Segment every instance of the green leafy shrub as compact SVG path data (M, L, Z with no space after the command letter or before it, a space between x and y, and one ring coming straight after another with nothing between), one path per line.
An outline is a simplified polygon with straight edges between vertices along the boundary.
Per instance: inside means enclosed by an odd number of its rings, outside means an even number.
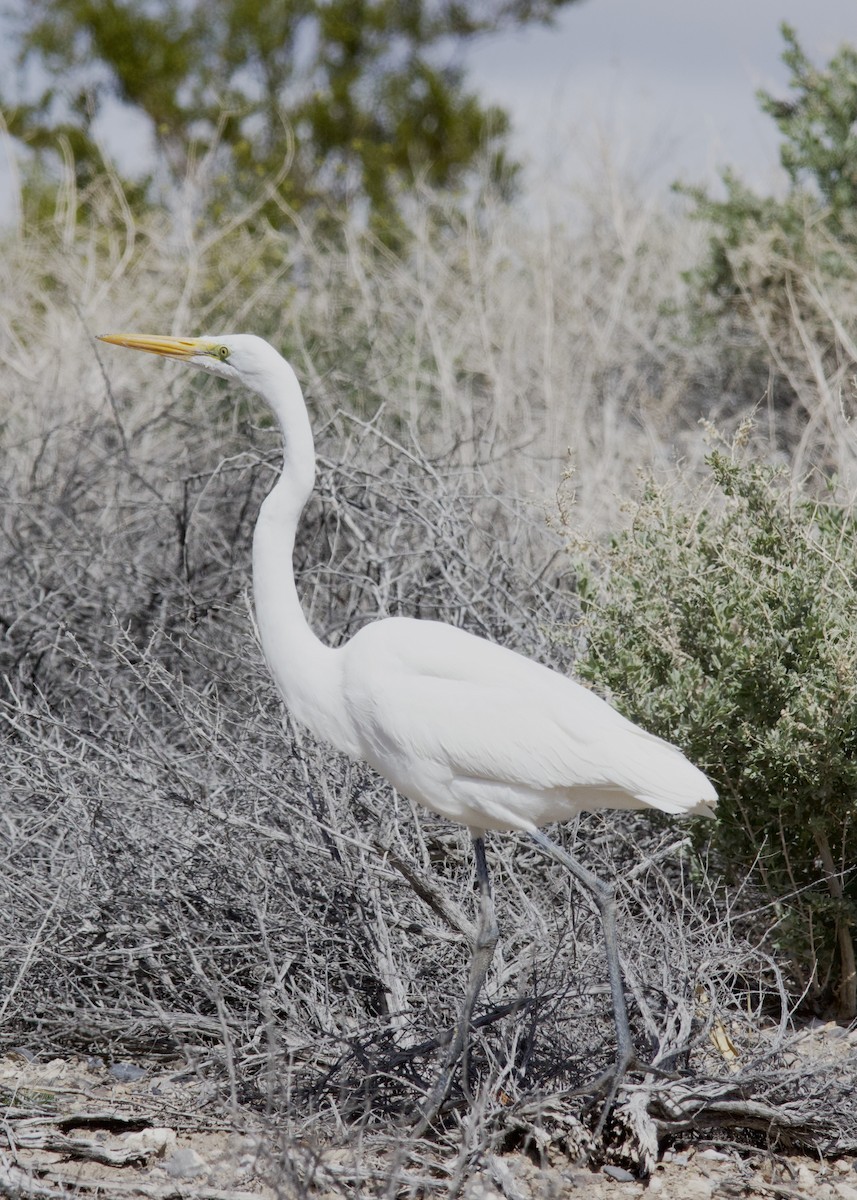
M678 187L693 200L692 216L704 222L709 232L708 250L689 274L689 313L701 344L719 333L723 390L730 390L729 380L737 378L740 398L767 396L770 406L793 415L791 442L798 445L806 419L823 403L832 457L844 433L839 416L838 396L853 368L857 313L853 298L857 292L857 48L844 44L823 68L813 66L801 48L794 30L783 24L784 60L791 72L789 97L781 100L764 91L757 92L760 107L775 120L781 134L780 159L788 180L782 195L762 195L750 188L731 170L723 171L721 196L704 187Z
M775 469L749 458L715 452L709 458L713 487L701 506L675 502L664 488L649 485L630 528L613 538L598 564L604 586L582 588L587 646L578 666L583 677L610 691L626 715L679 744L711 777L722 796L713 843L737 880L752 872L775 904L778 947L789 956L798 982L820 1003L835 993L842 1015L854 1017L857 998L853 936L857 886L857 518L851 508L795 496Z
M820 229L831 239L842 239L842 251L857 245L857 228L852 217L857 207L857 48L844 44L823 70L813 66L800 46L795 30L785 23L781 27L786 46L782 58L791 71L791 97L783 101L760 89L757 95L761 109L774 119L783 137L779 158L790 182L783 198L756 195L730 169L722 173L726 199L716 199L704 188L680 188L697 202L695 215L712 223L709 257L697 277L704 290L724 302L739 299L746 288L745 272L751 247L762 237L774 252L806 265L815 247L813 232ZM832 249L817 266L834 272L842 266ZM761 288L777 281L771 277L757 281Z

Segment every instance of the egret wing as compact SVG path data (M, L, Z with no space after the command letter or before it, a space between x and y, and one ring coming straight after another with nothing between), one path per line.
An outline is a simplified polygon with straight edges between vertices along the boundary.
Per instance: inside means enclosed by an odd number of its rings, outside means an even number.
M418 776L460 789L467 780L533 800L533 795L553 796L545 811L560 807L565 795L569 815L582 807L612 807L649 805L671 812L684 812L713 801L715 793L708 780L674 747L640 729L578 683L509 650L438 622L386 621L366 628L349 646L357 651L350 663L347 684L352 711L359 723L365 756L407 794L409 781Z

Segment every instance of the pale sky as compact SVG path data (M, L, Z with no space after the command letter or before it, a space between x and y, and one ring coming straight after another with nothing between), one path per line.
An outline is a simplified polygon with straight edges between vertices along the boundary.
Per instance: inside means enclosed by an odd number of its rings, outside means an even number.
M759 111L754 92L760 87L785 96L789 70L779 60L784 45L778 28L783 19L796 28L801 45L815 64L825 64L842 42L857 44L857 0L619 0L584 0L563 10L553 29L533 28L484 42L470 50L464 60L481 94L510 110L516 125L515 149L542 164L573 156L575 147L600 131L615 143L617 156L633 169L653 173L664 184L679 176L688 181L714 178L718 166L734 165L748 182L764 186L777 172L778 130L771 119Z
M711 181L721 166L733 165L748 183L763 188L777 179L777 131L772 121L759 112L754 93L759 86L785 96L787 71L779 59L783 44L777 26L784 19L797 28L802 45L813 60L822 65L843 41L857 42L857 0L614 0L582 0L562 12L553 28L532 28L479 42L462 55L472 85L486 98L510 110L515 127L514 154L532 162L531 182L545 177L571 179L576 171L584 171L595 141L608 144L618 166L630 169L653 186L666 188L672 180ZM121 167L128 167L147 133L145 123L117 106L102 124L102 135ZM7 157L0 152L0 215L10 211L11 175Z

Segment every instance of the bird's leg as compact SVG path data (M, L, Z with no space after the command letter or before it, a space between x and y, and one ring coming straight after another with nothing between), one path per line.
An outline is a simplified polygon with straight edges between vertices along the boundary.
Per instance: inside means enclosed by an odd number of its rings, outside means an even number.
M466 996L459 1022L463 1079L465 1090L469 1092L468 1063L468 1034L474 1006L493 958L499 936L499 929L496 921L483 837L473 837L473 845L477 877L480 894L477 933L470 966Z
M596 1130L596 1136L602 1132L613 1105L622 1078L636 1062L636 1054L631 1035L624 992L624 985L618 950L615 891L613 887L582 866L540 831L531 833L531 837L549 856L562 865L590 892L599 911L604 935L608 973L617 1037L617 1054L615 1068L597 1081L596 1089L609 1082L607 1096Z
M473 948L465 997L452 1039L449 1045L439 1074L427 1098L416 1127L417 1136L422 1134L436 1117L448 1094L457 1064L462 1061L465 1091L468 1091L467 1068L467 1049L469 1028L475 1004L494 954L500 931L496 921L486 858L484 837L473 836L473 845L480 896L476 936Z

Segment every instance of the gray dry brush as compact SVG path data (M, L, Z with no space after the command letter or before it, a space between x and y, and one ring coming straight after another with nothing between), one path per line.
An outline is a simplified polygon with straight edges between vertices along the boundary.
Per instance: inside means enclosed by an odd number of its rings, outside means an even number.
M245 241L240 226L202 246L186 245L180 281L169 231L155 223L115 229L90 196L91 224L69 207L45 235L10 241L2 266L0 345L5 366L0 711L4 757L0 894L2 1047L191 1066L227 1111L269 1121L270 1177L298 1185L328 1145L352 1147L355 1179L370 1158L389 1172L417 1153L414 1190L453 1187L491 1147L650 1166L658 1148L693 1135L778 1149L857 1150L853 1062L804 1059L790 1047L797 991L833 982L843 963L848 895L833 892L847 844L818 821L800 835L835 863L783 880L766 869L765 848L776 835L775 797L754 817L742 776L683 713L729 735L738 699L717 696L717 664L693 660L653 571L621 582L600 626L590 588L587 669L614 690L631 714L681 742L721 784L732 839L695 853L682 828L636 816L584 818L557 831L571 852L618 884L622 946L638 1048L673 1077L649 1077L625 1091L602 1145L592 1147L587 1097L569 1094L612 1058L613 1036L599 925L564 877L514 835L489 841L503 937L478 1014L471 1055L472 1096L431 1146L414 1147L393 1122L424 1094L463 990L475 888L465 833L413 808L364 767L341 760L285 720L255 642L248 599L249 544L257 507L278 471L277 436L252 402L139 355L99 362L88 334L110 326L165 331L252 327L285 348L307 388L320 452L318 487L300 530L296 564L306 608L319 635L334 642L384 613L441 618L568 669L568 647L555 635L580 619L569 563L541 505L563 468L556 446L575 446L578 523L617 523L620 487L632 460L660 470L680 444L690 478L705 454L695 417L715 392L735 408L714 332L692 342L675 303L698 231L681 218L644 209L610 179L614 209L580 203L576 229L528 228L501 206L468 223L426 198L406 264L384 256L349 229L340 250L318 251L310 233ZM824 555L850 538L850 520L817 512L801 544ZM783 646L783 703L789 700L787 659L830 651L817 670L837 671L836 643L808 624L807 645ZM837 438L839 415L820 408L813 443L853 475L850 444ZM684 555L707 553L704 527L668 529L673 592ZM743 603L715 592L719 636L745 644ZM806 577L806 612L850 565L835 558ZM628 535L621 561L635 567L654 543ZM664 711L646 706L655 655L663 681ZM795 937L790 912L811 911L812 946ZM790 717L811 744L811 712L793 706ZM766 821L758 864L750 852L756 819ZM285 280L311 275L314 287L290 291ZM661 641L645 641L646 604ZM775 437L792 436L787 412Z

